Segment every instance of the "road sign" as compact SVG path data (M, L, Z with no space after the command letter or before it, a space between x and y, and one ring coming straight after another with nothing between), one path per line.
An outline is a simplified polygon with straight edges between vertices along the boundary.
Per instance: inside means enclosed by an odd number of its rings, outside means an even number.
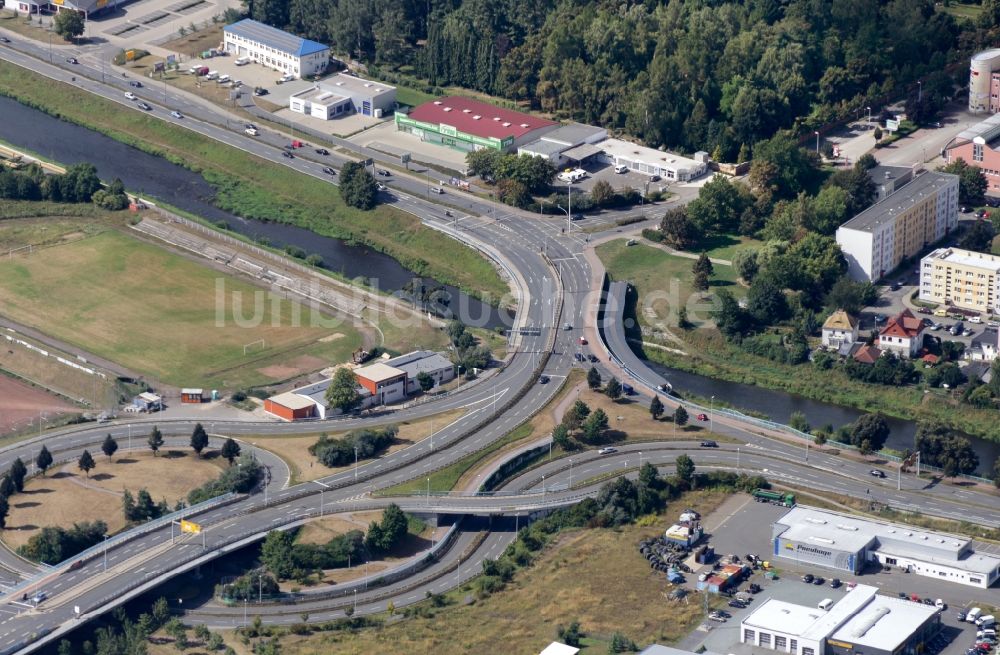
M894 132L898 130L900 121L895 119L886 119L886 129L891 132Z
M410 162L411 160L411 153L404 153L400 156L400 160L402 164L406 164Z
M181 531L194 534L199 534L201 531L201 525L190 521L182 520L180 522L180 527Z

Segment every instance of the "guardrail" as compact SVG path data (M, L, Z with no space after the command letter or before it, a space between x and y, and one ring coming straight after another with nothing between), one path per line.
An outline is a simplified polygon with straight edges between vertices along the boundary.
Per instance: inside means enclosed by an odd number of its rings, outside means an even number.
M159 529L173 521L192 516L235 501L245 496L230 492L153 520L109 538L23 581L9 590L6 595L15 595L19 592L24 592L47 579L65 572L78 563L91 559L107 550Z

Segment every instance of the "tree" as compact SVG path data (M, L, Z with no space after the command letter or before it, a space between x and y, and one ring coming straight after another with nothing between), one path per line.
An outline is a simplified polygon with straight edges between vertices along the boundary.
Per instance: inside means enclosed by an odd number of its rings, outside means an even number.
M677 477L681 480L689 487L694 478L695 470L695 465L692 459L687 454L681 454L675 459L676 471Z
M749 189L742 184L730 182L726 176L717 175L703 186L697 198L687 205L686 214L693 224L697 232L704 235L715 233L733 233L739 227L740 219L744 211L753 205L753 196Z
M592 188L590 194L594 204L600 207L604 207L612 203L615 197L615 193L610 183L605 180L599 180Z
M35 463L37 467L44 475L47 470L53 463L53 458L50 452L45 445L43 445L37 457Z
M435 385L434 377L425 371L420 371L416 377L418 383L421 389L424 393L429 392Z
M375 207L378 192L377 183L372 175L361 162L346 162L341 169L339 192L345 203L349 206L364 210L369 210Z
M164 445L164 439L162 434L158 427L154 426L147 441L150 448L154 454L154 457L157 456L158 450Z
M5 496L0 496L0 529L6 528L6 519L9 512L9 499Z
M569 436L569 432L565 425L559 424L553 429L552 436L553 443L564 450L571 450L573 443Z
M8 474L13 482L15 490L18 492L22 492L24 488L24 484L27 473L27 468L19 456L12 463L11 467Z
M995 232L992 222L980 219L974 222L971 228L969 228L959 241L959 247L965 249L975 251L988 251L994 236Z
M665 408L663 404L660 400L658 396L654 396L651 401L649 409L651 416L653 420L659 420L663 413Z
M406 515L396 503L390 503L383 512L381 524L383 540L381 546L383 551L388 551L401 542L408 532L408 520Z
M84 450L78 460L78 469L84 471L89 479L89 471L96 467L96 463L88 450Z
M968 439L954 432L940 422L919 422L914 441L915 450L920 451L921 461L930 465L942 467L946 476L951 477L961 473L972 473L979 467L979 458Z
M101 448L102 452L108 457L109 463L112 457L118 449L118 445L116 441L109 432L102 443Z
M678 249L683 250L689 249L697 242L699 235L695 226L688 216L684 206L677 206L667 210L661 220L659 227L665 243Z
M193 430L190 440L190 446L200 458L202 451L209 445L209 438L201 423L197 423Z
M992 473L992 477L995 487L1000 488L1000 456L994 462Z
M605 387L605 395L614 401L618 400L622 394L622 385L615 377L610 378Z
M587 381L588 387L592 390L599 389L602 383L602 377L596 367L592 366L588 371L587 376Z
M987 180L981 168L969 164L963 159L956 160L938 169L941 172L953 174L959 176L959 202L966 205L976 206L984 204L985 194L988 187Z
M756 278L750 286L747 295L747 311L754 319L758 323L762 325L771 325L784 319L788 313L788 307L786 298L783 292L777 285L771 275L761 275Z
M565 413L562 420L562 424L569 430L575 430L579 428L584 420L590 415L590 409L583 401L577 400Z
M261 563L279 580L286 579L292 575L295 565L293 554L294 536L291 532L273 530L268 532L261 547Z
M8 474L3 476L2 480L0 480L0 497L8 498L16 493L16 489L12 480Z
M593 441L600 437L603 432L609 428L609 419L606 413L601 409L597 409L585 420L582 426L584 437L589 441Z
M352 411L361 402L361 397L357 389L358 385L357 376L348 368L338 368L326 392L326 400L332 408L340 409L344 414Z
M713 264L705 252L702 252L698 259L695 262L692 267L692 272L696 274L700 272L704 272L706 276L711 276L714 272Z
M85 29L85 21L82 13L71 10L63 10L56 14L53 23L53 28L56 33L66 40L73 40L84 33Z
M758 250L751 248L747 248L736 251L732 258L732 264L738 275L747 284L751 283L757 274L759 269L758 258Z
M880 127L876 126L872 133L874 139L877 144L880 142L883 137L883 133Z
M582 638L584 635L581 630L580 622L574 621L565 627L560 625L557 629L557 636L560 642L572 647L580 647Z
M681 427L685 426L689 419L688 413L683 406L678 406L674 414L674 422L676 426Z
M850 443L869 452L876 452L882 449L889 435L890 431L888 424L884 416L879 413L861 415L857 420L850 431Z
M152 625L157 629L165 624L169 620L171 615L168 602L166 598L161 596L153 603L151 610Z
M241 449L238 443L233 438L227 438L222 447L221 452L221 456L226 459L231 466L233 462L240 454Z
M695 272L693 276L692 285L697 292L703 293L709 289L709 276L703 269Z

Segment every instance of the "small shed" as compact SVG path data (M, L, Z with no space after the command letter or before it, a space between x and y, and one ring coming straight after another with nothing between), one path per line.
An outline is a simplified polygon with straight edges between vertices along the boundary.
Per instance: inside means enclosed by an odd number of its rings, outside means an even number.
M159 395L149 392L143 392L133 398L133 406L135 407L140 411L158 411L162 409L162 399Z
M181 402L185 404L199 404L203 402L204 397L203 389L197 388L185 388L181 390Z

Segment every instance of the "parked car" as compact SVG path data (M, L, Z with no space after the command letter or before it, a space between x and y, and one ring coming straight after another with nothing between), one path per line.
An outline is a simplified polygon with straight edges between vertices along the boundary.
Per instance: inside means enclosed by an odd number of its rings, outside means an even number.
M315 152L320 155L327 156L329 155L329 151L327 149L323 148L318 148L314 150L316 151Z
M598 450L598 454L603 455L617 453L617 449L609 446L610 447L604 447Z
M963 611L959 611L956 615L956 620L960 622L965 622L966 620L966 613Z
M701 413L697 415L697 420L706 422L709 421L707 414L703 413Z
M985 205L992 207L1000 207L1000 198L988 196L985 199Z
M818 576L813 580L813 584L817 586L821 586L821 585L825 584L825 580L822 576Z
M254 96L261 96L268 95L269 91L265 88L261 87L256 87L253 92Z
M802 581L806 583L812 583L814 579L813 575L809 573L807 573L802 576Z
M728 602L728 606L733 608L740 609L745 609L746 605L744 602L737 599L733 599Z
M886 474L882 471L877 469L873 469L870 471L870 475L874 477L881 478L885 478Z
M840 579L836 578L832 578L830 582L830 586L835 589L840 587L841 583Z
M924 314L930 314L933 312L928 308L924 307L920 307L917 309L917 313Z

